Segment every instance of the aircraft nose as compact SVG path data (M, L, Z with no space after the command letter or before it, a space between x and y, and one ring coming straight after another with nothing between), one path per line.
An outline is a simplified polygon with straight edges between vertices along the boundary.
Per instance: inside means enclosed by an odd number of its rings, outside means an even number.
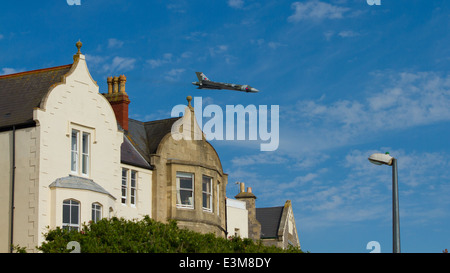
M259 90L255 88L251 88L251 90L250 88L251 92L259 92Z

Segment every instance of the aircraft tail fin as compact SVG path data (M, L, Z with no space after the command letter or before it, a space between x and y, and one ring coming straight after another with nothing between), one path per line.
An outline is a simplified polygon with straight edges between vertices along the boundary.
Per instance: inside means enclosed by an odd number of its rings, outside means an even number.
M209 81L210 81L203 72L196 72L196 74L200 82L204 80Z

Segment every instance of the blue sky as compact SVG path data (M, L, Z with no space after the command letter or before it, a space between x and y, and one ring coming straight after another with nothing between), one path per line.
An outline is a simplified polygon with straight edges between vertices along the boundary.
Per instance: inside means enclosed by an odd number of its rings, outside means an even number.
M279 105L280 145L275 152L261 152L256 141L212 141L221 158L225 172L229 174L228 196L233 197L237 192L236 181L245 182L256 193L258 207L281 206L288 199L292 201L302 249L314 252L370 252L365 248L369 241L379 241L382 252L392 252L391 203L391 167L371 165L367 159L374 152L388 152L399 160L400 221L402 252L439 252L450 247L450 33L450 1L382 0L380 6L369 6L365 0L317 0L287 1L225 0L221 1L173 0L161 1L81 0L81 6L69 6L65 0L42 1L7 1L0 12L0 75L72 63L72 55L76 52L75 41L81 40L92 76L98 82L101 92L106 92L106 76L127 75L127 91L131 99L130 117L144 121L167 118L176 104L186 104L186 95L201 97L204 105L215 104L223 108L227 105ZM218 90L198 90L190 83L196 80L194 71L202 71L210 78L217 81L249 84L262 92L255 94Z

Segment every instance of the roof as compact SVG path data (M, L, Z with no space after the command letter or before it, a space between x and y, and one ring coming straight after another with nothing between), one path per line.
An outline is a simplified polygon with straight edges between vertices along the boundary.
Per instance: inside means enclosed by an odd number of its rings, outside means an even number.
M122 144L121 145L121 161L122 163L131 165L148 169L153 169L153 168L143 157L136 149L131 143L128 138L124 134L124 140Z
M24 72L0 76L0 129L9 129L14 125L18 127L23 126L34 126L33 113L33 109L39 106L43 98L48 92L52 85L62 82L63 76L70 71L72 64L60 66Z
M129 119L129 126L127 136L130 140L133 145L146 161L150 164L150 159L151 155L156 153L158 147L164 136L171 132L172 125L182 117L176 117L167 119L144 122L138 121L133 119Z
M77 189L88 190L105 194L110 196L114 199L117 199L102 187L91 179L76 176L70 175L69 176L61 178L56 179L54 182L49 185L49 188L64 188Z
M261 239L268 238L278 238L278 231L284 208L284 206L279 207L256 208L256 219L260 222L261 226Z

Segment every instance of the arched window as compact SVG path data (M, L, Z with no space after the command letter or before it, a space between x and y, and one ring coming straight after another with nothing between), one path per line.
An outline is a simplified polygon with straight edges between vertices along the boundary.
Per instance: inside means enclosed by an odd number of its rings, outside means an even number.
M102 205L99 203L92 203L92 221L95 223L100 220L102 219Z
M74 230L78 231L80 227L80 202L77 201L72 199L67 199L63 201L63 216L62 225L63 229L70 230Z

